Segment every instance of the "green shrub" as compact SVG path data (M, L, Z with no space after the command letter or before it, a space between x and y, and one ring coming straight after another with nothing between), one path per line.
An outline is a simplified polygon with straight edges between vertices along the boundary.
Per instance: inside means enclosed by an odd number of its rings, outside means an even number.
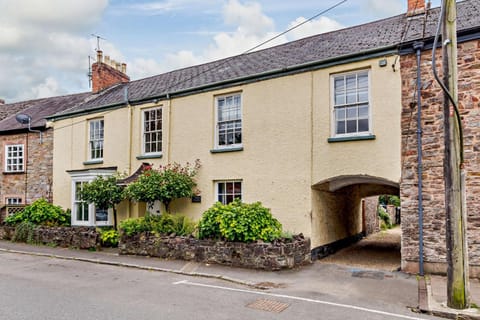
M51 226L66 226L70 225L70 211L64 211L61 207L53 205L46 200L42 198L37 200L30 205L26 206L23 211L17 213L6 218L4 222L8 225L16 225L22 222L27 221L36 225Z
M14 235L12 239L13 242L19 242L34 243L34 231L36 227L37 226L33 223L28 221L22 221L16 225L15 231Z
M146 225L143 217L139 218L131 218L124 220L120 222L120 230L124 233L129 236L139 233L147 231Z
M282 233L282 227L279 221L272 216L269 209L262 206L260 202L249 204L243 203L239 199L229 204L225 205L218 203L204 213L199 224L199 238L221 238L232 241L248 242L258 240L269 242L281 237Z
M170 233L174 233L177 235L181 236L185 236L193 234L196 228L196 224L190 219L187 217L183 215L170 215L173 220L173 225L172 223Z
M200 239L211 238L221 238L220 223L220 218L223 213L227 210L226 206L217 201L213 206L203 213L202 218L199 222L198 229Z
M119 236L118 232L114 229L100 229L100 238L102 246L109 247L117 247L118 245L119 240Z
M148 214L144 217L133 219L126 219L120 223L120 230L129 236L143 232L154 232L160 234L172 234L174 233L179 236L185 236L193 233L195 229L195 223L183 215L169 214L165 213L161 215L153 215L146 213Z
M391 195L382 195L378 197L379 201L379 204L384 205L394 205L395 207L399 207L401 203L400 200L401 199L397 196Z
M382 230L389 229L393 227L390 216L385 210L382 206L378 206L377 213L379 217L381 222L381 226Z

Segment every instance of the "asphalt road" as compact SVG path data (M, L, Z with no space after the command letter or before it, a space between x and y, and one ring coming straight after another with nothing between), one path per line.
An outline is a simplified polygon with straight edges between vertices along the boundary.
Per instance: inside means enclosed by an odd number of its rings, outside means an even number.
M435 319L433 317L412 313L407 309L381 302L362 299L354 301L349 294L343 294L341 290L290 286L275 288L268 290L255 290L242 286L219 280L210 279L82 262L0 252L0 319L5 320L35 319L44 320L131 319L261 319L373 319ZM345 288L345 279L339 279L342 283L340 287ZM366 294L375 288L365 288Z

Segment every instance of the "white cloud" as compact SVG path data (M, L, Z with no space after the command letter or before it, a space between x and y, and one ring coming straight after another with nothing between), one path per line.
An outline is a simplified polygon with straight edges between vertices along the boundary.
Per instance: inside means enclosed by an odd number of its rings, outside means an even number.
M88 80L86 76L88 68L87 58L93 48L89 34L94 27L101 19L104 10L108 4L108 0L85 1L81 0L45 0L41 1L33 0L0 0L0 57L0 98L4 98L8 102L24 99L30 99L72 92L69 88L88 88Z
M132 4L122 4L115 6L113 11L117 14L122 15L132 15L130 14L149 16L164 15L172 12L186 10L184 11L207 12L222 4L222 0L205 0L201 1L195 0L162 0L160 1L148 1L136 2Z
M52 77L47 77L44 82L35 87L31 89L33 96L42 97L46 97L58 95L60 90L60 87L57 81L57 80Z
M392 16L397 14L402 13L403 4L407 2L406 0L395 0L391 1L379 0L368 0L363 4L363 9L370 14L387 17L388 16Z
M195 54L189 51L180 51L176 53L167 55L167 69L170 70L174 67L183 67L192 65L197 63L215 60L243 53L272 38L280 34L275 29L274 21L269 17L263 13L262 8L259 3L251 2L244 4L237 0L229 0L224 7L223 16L225 24L236 27L233 32L219 32L213 36L213 42L199 54ZM344 27L335 20L325 17L320 17L319 19L308 22L296 29L269 42L257 49L262 49L312 35L330 31ZM288 29L307 20L303 17L299 17L290 23L285 29Z
M237 34L243 35L247 37L263 37L266 31L273 31L274 27L274 23L272 19L262 13L262 9L260 4L254 2L243 5L237 0L229 0L226 6L225 4L223 15L224 15L224 19L227 25L231 25L238 26L237 30Z
M127 64L127 73L131 79L138 79L157 74L164 72L166 68L154 59L137 58Z
M308 20L304 17L300 17L290 23L289 28L291 28L302 23L304 24L288 33L287 36L289 40L294 40L306 37L339 29L345 27L337 21L327 17L323 16L318 19L304 23Z
M258 3L249 3L243 4L237 0L229 0L225 5L223 11L223 18L226 25L234 26L236 30L229 32L218 32L213 37L213 42L200 53L196 54L190 51L183 50L166 56L166 67L170 70L174 67L178 68L240 54L250 49L276 35L274 31L275 27L272 19L264 14L261 7ZM267 45L269 46L285 42L287 40L283 37Z

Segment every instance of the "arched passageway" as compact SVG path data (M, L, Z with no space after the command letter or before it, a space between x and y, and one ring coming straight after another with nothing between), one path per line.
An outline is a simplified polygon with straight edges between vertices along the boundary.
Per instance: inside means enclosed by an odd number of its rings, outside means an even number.
M382 178L364 175L351 175L334 177L320 182L312 186L313 199L312 208L312 256L314 259L326 256L363 238L366 232L366 224L365 207L362 203L362 199L369 197L382 195L386 194L391 195L399 195L399 184ZM376 218L375 214L372 218Z

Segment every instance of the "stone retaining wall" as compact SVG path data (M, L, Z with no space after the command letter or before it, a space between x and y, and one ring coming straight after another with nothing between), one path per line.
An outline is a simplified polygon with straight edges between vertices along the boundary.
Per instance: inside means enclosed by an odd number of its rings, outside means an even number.
M35 243L53 245L61 247L73 247L81 249L86 249L98 247L100 244L99 234L94 227L37 227L34 232L33 240ZM15 228L6 226L0 226L0 239L9 240L13 239L15 232Z
M132 236L122 235L120 239L119 252L121 254L141 255L171 259L179 259L184 260L218 264L255 269L260 269L272 271L283 269L290 269L302 265L311 263L310 242L310 238L304 238L303 235L294 236L293 240L278 240L271 243L265 243L261 242L249 243L230 242L210 240L200 240L193 237L176 237L160 236L147 233L142 233Z

